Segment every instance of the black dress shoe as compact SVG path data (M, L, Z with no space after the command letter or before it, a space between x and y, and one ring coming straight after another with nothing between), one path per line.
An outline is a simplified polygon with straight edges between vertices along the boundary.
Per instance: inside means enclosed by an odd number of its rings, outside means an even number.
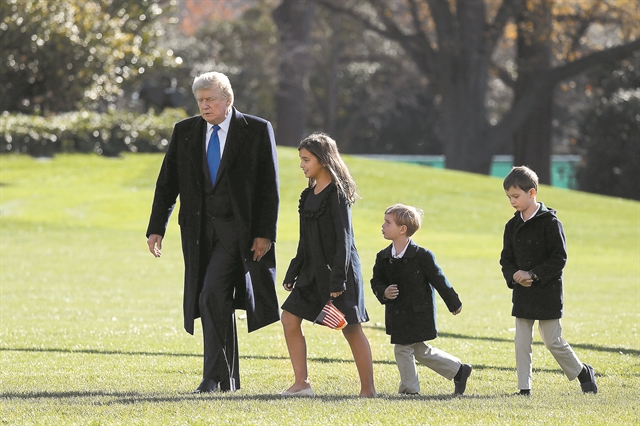
M581 373L579 377L580 382L581 382L581 386L583 393L590 393L597 394L598 389L595 376L595 372L593 368L588 364L584 364L583 370L585 374ZM584 375L585 377L580 377Z
M199 386L192 393L196 394L201 393L209 393L216 392L218 389L218 383L213 380L207 378L203 378L203 379Z
M472 371L472 366L468 364L462 364L454 380L455 389L454 392L457 395L463 395L466 389L467 381Z

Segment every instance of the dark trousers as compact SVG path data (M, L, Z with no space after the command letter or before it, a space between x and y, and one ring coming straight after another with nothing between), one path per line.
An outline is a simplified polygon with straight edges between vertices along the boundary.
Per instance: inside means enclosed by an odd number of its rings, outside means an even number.
M203 331L204 345L204 360L203 377L220 383L220 390L235 390L240 388L238 347L235 311L233 306L234 284L238 279L242 279L242 267L237 239L231 223L215 219L208 219L204 225L203 252L208 253L209 257L205 262L207 266L204 275L203 287L199 297L199 306Z

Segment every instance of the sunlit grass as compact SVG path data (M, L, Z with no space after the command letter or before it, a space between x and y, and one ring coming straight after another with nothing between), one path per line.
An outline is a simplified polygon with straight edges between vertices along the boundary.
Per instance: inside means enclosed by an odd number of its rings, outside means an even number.
M381 397L367 401L355 398L360 386L348 346L340 333L306 324L311 377L317 399L285 399L277 395L291 383L292 373L279 323L248 335L244 318L239 320L242 391L232 394L197 396L189 394L200 381L202 347L200 330L193 338L182 330L182 257L176 216L171 219L161 260L148 254L144 235L161 156L140 154L111 159L88 155L59 155L49 162L14 156L0 156L0 300L1 420L7 424L327 424L637 424L640 379L638 325L640 310L640 203L542 186L538 198L557 210L567 232L569 261L566 271L564 334L582 360L595 366L601 393L583 396L577 382L568 382L536 335L534 350L534 397L526 400L509 396L516 390L510 293L502 280L498 263L503 226L513 213L502 190L500 179L424 167L346 157L363 196L353 208L356 237L367 287L375 254L387 244L379 232L385 207L396 202L413 203L426 211L423 228L414 236L418 243L431 249L464 303L463 313L453 318L438 301L439 338L432 343L475 365L465 398L452 398L453 384L420 366L421 397L397 396L398 375L392 349L383 327L383 309L367 289L367 305L371 321L364 326L373 351L376 386ZM295 250L298 235L297 198L306 183L298 167L297 151L281 147L279 154L282 198L277 247L279 282ZM287 296L278 285L280 301Z

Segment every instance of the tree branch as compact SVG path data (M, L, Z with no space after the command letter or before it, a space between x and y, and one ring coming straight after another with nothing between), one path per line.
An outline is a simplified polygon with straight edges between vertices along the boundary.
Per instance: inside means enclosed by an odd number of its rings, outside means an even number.
M330 0L318 0L318 4L323 7L333 12L343 14L347 16L357 22L361 24L367 29L377 33L385 37L391 38L391 34L383 28L371 22L370 20L354 10L353 9L342 6L342 2L338 3Z
M342 2L337 2L329 0L318 0L319 4L334 12L344 14L362 25L367 29L372 31L390 40L397 42L422 70L427 75L433 74L433 65L435 62L435 52L431 47L427 37L420 33L412 34L406 34L402 32L396 22L386 13L388 5L384 2L379 0L368 0L369 4L374 8L378 17L381 21L384 27L373 23L370 19L355 11L353 8L345 7Z
M579 41L586 31L592 22L593 17L596 11L600 6L602 4L602 0L597 0L591 9L587 11L587 16L583 19L579 19L579 26L574 35L569 48L568 54L575 52L579 45Z
M486 33L486 45L488 54L491 54L495 48L497 42L504 32L504 29L509 20L516 15L517 11L523 6L525 0L503 0L494 20L488 27Z
M445 45L448 40L452 40L454 44L459 38L458 33L456 29L454 17L450 10L448 2L440 0L426 0L432 15L434 23L435 23L438 40L439 51L448 50L454 47Z
M640 50L640 38L629 43L612 48L595 52L564 65L553 68L537 77L518 101L515 102L509 112L505 114L499 124L487 130L487 138L496 145L490 148L496 149L503 146L505 142L524 121L548 91L552 90L557 83L568 78L578 74L595 65L602 64L610 64L615 67L616 62L625 58Z
M417 1L419 0L408 0L410 4L412 20L416 31L416 40L420 46L424 46L426 55L425 62L428 64L429 72L433 71L431 64L435 63L436 52L432 49L430 40L429 35L424 28L421 21L419 13L419 7Z
M506 70L492 61L489 65L489 69L490 73L499 78L505 85L513 90L515 90L516 83L513 79L511 74Z

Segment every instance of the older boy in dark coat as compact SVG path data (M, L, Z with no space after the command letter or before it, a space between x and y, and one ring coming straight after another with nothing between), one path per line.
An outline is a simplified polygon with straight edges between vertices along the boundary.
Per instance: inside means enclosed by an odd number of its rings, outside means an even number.
M515 349L519 391L519 395L530 395L532 380L532 346L534 321L538 319L538 327L544 344L554 357L570 381L579 378L583 392L597 393L594 368L581 362L567 342L563 339L560 319L563 314L563 297L562 276L567 257L564 231L555 211L536 201L538 182L537 175L529 168L522 166L513 168L504 180L503 184L505 192L516 212L514 216L505 226L503 246L500 262L507 286L513 290L513 305L512 314L516 319Z
M449 380L454 379L455 394L462 395L466 388L467 380L472 370L471 365L461 363L459 359L424 342L435 339L437 335L436 323L435 290L439 293L450 311L455 315L461 312L462 304L454 290L438 265L432 252L416 245L410 237L420 228L422 213L414 207L397 204L386 209L382 231L384 238L392 241L391 245L377 254L371 285L378 300L385 305L385 315L386 331L391 337L391 343L395 344L394 352L401 378L399 394L417 394L421 390L415 364L415 359Z

